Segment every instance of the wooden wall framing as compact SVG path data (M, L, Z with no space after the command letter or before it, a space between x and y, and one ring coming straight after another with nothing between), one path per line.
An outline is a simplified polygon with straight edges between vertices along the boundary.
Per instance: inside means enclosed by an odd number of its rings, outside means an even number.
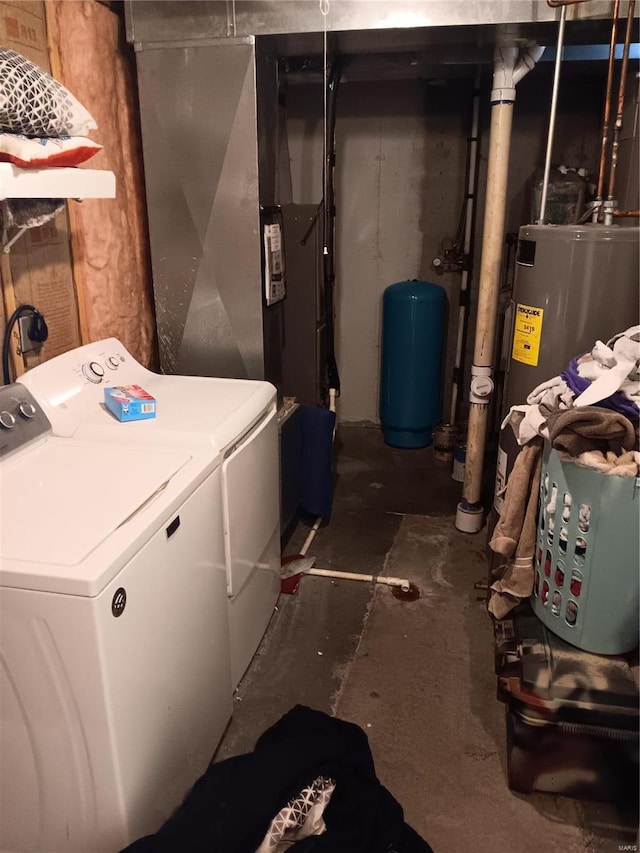
M155 335L137 91L133 53L125 39L123 21L118 13L95 0L72 2L59 0L0 0L0 43L27 56L64 84L93 115L99 127L90 136L105 147L85 166L112 170L116 176L116 199L71 201L53 221L30 231L14 245L0 265L3 294L0 321L4 330L7 317L18 304L34 304L45 316L51 335L39 354L16 359L17 329L12 342L14 374L80 344L115 335L143 364L154 365Z

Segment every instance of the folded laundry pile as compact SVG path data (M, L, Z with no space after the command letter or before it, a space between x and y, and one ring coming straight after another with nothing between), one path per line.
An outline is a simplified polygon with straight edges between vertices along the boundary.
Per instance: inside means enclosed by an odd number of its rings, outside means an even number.
M527 404L512 407L503 424L511 426L521 447L505 489L503 508L489 545L493 551L505 558L497 573L501 576L492 584L489 611L500 620L523 599L532 594L534 576L533 567L537 520L537 505L544 438L561 459L611 476L636 477L640 474L640 458L638 435L640 420L640 326L634 326L605 343L598 341L590 352L573 359L567 369L558 376L539 385L527 398Z
M127 847L125 853L279 853L284 851L329 853L432 853L430 846L405 823L402 808L377 779L366 735L358 726L303 706L296 706L260 737L253 752L210 765L173 816L153 835L140 839Z
M549 437L550 415L566 410L595 405L626 418L634 433L634 438L628 433L626 450L636 449L638 444L638 425L640 421L640 326L634 326L613 338L605 344L598 340L590 352L572 360L566 370L559 375L542 383L529 394L526 404L512 407L502 426L511 425L519 444L523 445L536 436ZM606 424L605 429L613 428Z
M640 376L639 371L640 349L640 326L635 326L612 338L607 344L597 341L591 352L573 360L561 376L576 395L574 405L582 406L597 403L632 418L638 416L640 403Z

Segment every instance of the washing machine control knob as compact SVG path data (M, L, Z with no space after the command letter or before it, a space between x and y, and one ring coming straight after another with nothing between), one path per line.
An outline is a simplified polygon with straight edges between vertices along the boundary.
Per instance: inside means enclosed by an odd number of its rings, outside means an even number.
M115 370L119 368L120 364L119 359L115 356L110 356L107 360L106 365L111 369Z
M2 410L4 411L0 411L0 427L7 429L13 429L16 423L16 420L13 414L6 410Z
M93 361L83 366L83 372L86 378L91 382L96 384L101 382L105 373L104 369L100 363Z
M18 406L18 410L21 416L26 419L30 419L34 417L36 413L36 407L30 402L25 400L20 402Z

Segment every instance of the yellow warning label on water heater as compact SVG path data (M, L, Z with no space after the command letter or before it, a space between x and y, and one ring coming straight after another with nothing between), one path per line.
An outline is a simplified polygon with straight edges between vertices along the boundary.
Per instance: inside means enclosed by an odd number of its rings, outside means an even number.
M538 365L544 309L517 303L516 310L512 354L512 358L519 362L533 366Z

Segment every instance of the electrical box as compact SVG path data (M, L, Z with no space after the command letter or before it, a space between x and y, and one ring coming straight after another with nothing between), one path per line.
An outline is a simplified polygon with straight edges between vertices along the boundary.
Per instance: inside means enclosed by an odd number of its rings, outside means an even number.
M18 325L20 341L20 354L23 355L34 350L39 344L31 339L29 336L29 331L33 318L31 314L26 316L23 316L18 319Z
M285 275L285 265L283 239L283 225L282 212L279 207L266 207L261 209L262 218L263 254L263 274L266 306L270 306L284 299L286 294Z

